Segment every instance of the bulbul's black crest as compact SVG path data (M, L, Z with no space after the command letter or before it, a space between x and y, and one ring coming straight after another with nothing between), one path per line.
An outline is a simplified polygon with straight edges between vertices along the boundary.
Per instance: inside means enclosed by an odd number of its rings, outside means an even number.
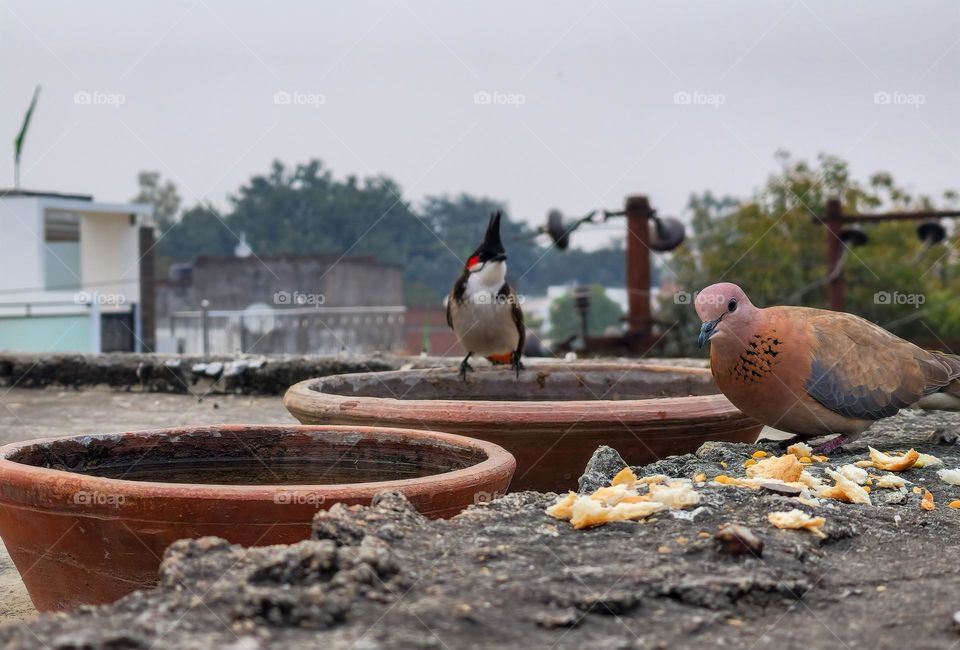
M478 257L480 262L485 262L493 260L501 261L506 259L506 252L503 246L500 233L501 213L502 212L498 211L491 215L483 240L481 244L470 258L470 261Z

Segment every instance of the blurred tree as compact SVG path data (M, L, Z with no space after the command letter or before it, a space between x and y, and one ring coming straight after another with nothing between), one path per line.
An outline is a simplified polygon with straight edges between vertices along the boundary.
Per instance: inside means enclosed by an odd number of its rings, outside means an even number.
M590 336L598 336L604 334L606 329L612 326L620 329L624 312L616 302L608 297L603 286L594 284L590 286L590 305L588 317L588 327ZM553 301L550 307L551 339L562 340L581 333L580 315L575 305L573 294L569 292Z
M231 255L238 241L225 226L222 219L213 207L198 204L184 212L178 222L159 238L156 246L157 258L175 261L191 260L200 255Z
M132 200L132 202L153 204L154 208L154 218L159 230L163 233L175 223L181 205L181 198L174 183L169 180L162 182L160 173L156 171L141 171L137 177L139 192Z
M847 163L835 156L821 155L814 167L783 152L776 154L781 167L750 200L718 199L707 193L690 197L692 235L670 260L670 280L678 290L661 297L661 320L670 328L666 353L696 354L695 343L699 323L691 303L696 291L720 280L738 283L758 306L791 304L826 307L826 229L812 221L815 215L823 215L828 197L840 196L846 213L932 208L929 197L915 196L897 185L889 173L875 173L864 184L851 178ZM847 310L893 329L898 335L924 339L960 336L960 308L949 296L960 289L956 256L946 254L949 248L937 247L925 252L915 234L916 222L863 225L871 242L848 253L844 270L847 283ZM923 298L884 301L880 293ZM923 300L922 313L915 304Z
M574 249L563 252L537 242L535 231L525 222L512 220L502 201L464 194L428 196L417 209L404 199L399 184L386 176L337 180L317 159L291 168L274 161L269 174L253 176L230 200L232 211L219 223L196 211L189 224L175 221L157 247L165 262L191 260L196 254L230 254L237 240L232 233L244 233L257 255L284 253L321 254L369 254L382 261L399 264L404 268L406 302L411 305L439 305L457 277L467 256L479 245L491 213L503 210L502 237L509 256L509 279L522 294L544 293L548 286L567 284L575 280L612 286L625 285L625 256L620 242L592 252ZM158 176L144 179L148 188L160 186Z

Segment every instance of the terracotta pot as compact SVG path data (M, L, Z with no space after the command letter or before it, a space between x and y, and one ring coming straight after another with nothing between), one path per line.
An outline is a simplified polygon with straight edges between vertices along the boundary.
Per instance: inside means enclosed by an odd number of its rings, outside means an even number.
M496 445L445 433L366 427L240 426L222 425L37 440L0 447L0 534L38 610L60 610L78 605L110 602L134 590L155 585L160 559L167 545L178 539L215 535L245 546L292 543L309 537L312 518L317 511L335 503L368 504L374 495L385 490L401 490L422 513L432 517L452 516L469 505L505 491L516 466L512 455ZM316 468L334 466L338 478L360 470L367 479L386 473L395 480L322 485ZM179 481L202 475L206 484L117 479L128 471L128 477L156 478L165 474ZM290 482L302 471L309 471L314 485L264 485L262 479ZM247 481L258 473L257 485L229 484ZM220 473L210 476L206 468L219 468ZM241 477L226 467L243 469ZM418 477L399 478L401 472ZM236 464L222 465L229 458Z
M301 423L378 424L441 430L486 440L504 447L516 457L517 467L511 490L572 490L590 457L600 444L614 447L630 464L645 464L667 456L695 451L705 440L755 442L762 425L741 413L719 392L708 369L635 364L582 363L529 365L518 381L510 371L490 367L470 373L466 385L458 380L456 369L436 369L336 375L297 383L285 394L284 405Z

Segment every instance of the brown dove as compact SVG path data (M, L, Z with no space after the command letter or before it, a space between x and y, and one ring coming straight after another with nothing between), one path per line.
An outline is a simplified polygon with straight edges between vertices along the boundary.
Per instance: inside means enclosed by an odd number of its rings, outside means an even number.
M696 298L696 311L703 322L698 341L700 347L710 341L711 371L722 393L741 411L764 424L806 438L840 434L816 448L817 453L826 453L856 438L877 420L894 415L902 408L940 398L960 399L960 356L927 351L862 318L847 313L793 306L755 307L740 287L731 283L718 283L705 288Z

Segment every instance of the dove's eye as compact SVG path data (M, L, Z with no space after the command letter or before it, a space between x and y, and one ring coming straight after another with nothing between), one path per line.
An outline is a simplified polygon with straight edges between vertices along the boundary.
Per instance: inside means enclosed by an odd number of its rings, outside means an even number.
M737 303L736 299L730 299L730 300L727 306L728 312L733 312L735 311L737 307Z

